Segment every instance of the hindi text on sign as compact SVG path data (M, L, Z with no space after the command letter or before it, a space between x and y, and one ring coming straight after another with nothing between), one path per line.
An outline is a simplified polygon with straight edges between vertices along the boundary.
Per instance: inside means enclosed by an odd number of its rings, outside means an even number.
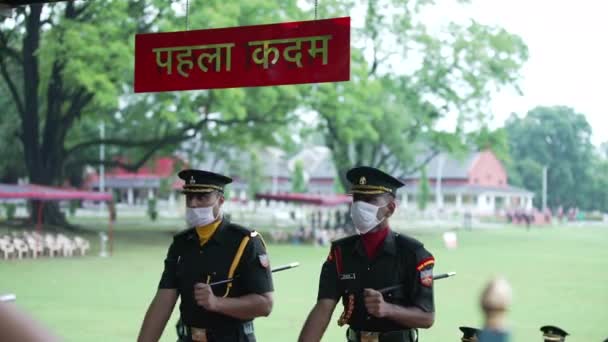
M156 63L157 67L166 69L167 75L171 75L173 70L172 68L173 52L179 52L176 56L178 63L176 68L178 73L184 77L189 77L189 73L184 71L184 66L187 66L189 71L193 69L194 63L192 51L215 49L214 54L206 53L201 53L197 59L197 64L200 70L204 72L208 72L208 68L204 62L204 58L211 62L215 61L215 71L220 73L222 62L222 49L226 49L226 55L225 59L226 63L225 70L229 72L231 69L231 64L232 60L231 55L231 49L236 45L233 43L224 43L220 44L215 44L191 46L156 48L152 50L156 55ZM166 59L162 61L162 54L166 52Z
M173 91L313 83L347 81L350 77L350 18L344 17L309 21L256 25L252 26L169 32L137 34L135 38L135 68L134 89L136 93L145 92Z
M296 64L298 68L302 67L301 59L302 55L301 50L302 42L310 42L311 46L308 50L308 52L312 58L315 58L318 53L322 53L322 64L327 66L328 52L328 41L333 37L330 35L325 35L321 36L316 36L285 39L265 40L248 42L248 46L262 46L256 48L252 54L252 59L254 63L263 65L264 70L268 68L269 64L275 64L278 62L280 55L278 48L270 45L287 44L295 44L288 47L283 50L283 57L286 61L291 62ZM317 41L322 41L322 47L318 48ZM292 56L292 51L296 52ZM272 59L269 58L272 54Z

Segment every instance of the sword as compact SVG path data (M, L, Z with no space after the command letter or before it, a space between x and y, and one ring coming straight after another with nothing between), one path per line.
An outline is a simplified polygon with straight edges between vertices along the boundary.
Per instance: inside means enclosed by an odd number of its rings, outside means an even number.
M271 270L272 273L278 272L294 268L299 266L299 262L294 262L292 263L276 267ZM209 286L213 286L232 282L234 280L240 276L236 275L235 277L219 281L213 282L208 284Z
M14 294L3 294L1 295L0 296L0 302L11 302L16 300L16 295Z
M440 274L433 276L433 280L438 280L448 278L456 275L456 272L447 272L449 273ZM378 290L378 292L382 293L386 293L396 289L398 289L404 286L404 284L397 284L399 285L395 285Z

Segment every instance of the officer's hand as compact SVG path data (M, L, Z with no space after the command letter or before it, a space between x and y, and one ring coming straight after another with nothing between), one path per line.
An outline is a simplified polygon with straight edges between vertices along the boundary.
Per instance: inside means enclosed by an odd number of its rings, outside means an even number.
M194 287L194 296L195 300L198 305L203 307L209 311L217 311L217 298L214 294L211 287L207 284L201 283L196 283Z
M384 301L383 296L381 293L373 289L366 288L364 291L364 301L367 312L372 315L376 317L381 318L387 316L390 308L390 305Z

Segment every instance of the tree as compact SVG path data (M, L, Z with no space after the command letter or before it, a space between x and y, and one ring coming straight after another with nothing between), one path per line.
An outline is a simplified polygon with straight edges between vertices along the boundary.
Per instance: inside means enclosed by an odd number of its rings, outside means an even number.
M423 212L427 207L430 196L430 190L428 178L426 170L426 166L421 168L421 173L418 186L419 186L418 193L416 198L418 209Z
M511 163L511 158L509 150L509 142L508 135L504 127L499 128L492 130L488 127L484 125L477 131L469 133L467 138L470 142L469 145L473 146L477 151L490 150L504 163L507 164Z
M295 193L304 193L307 191L306 180L305 180L303 164L301 160L299 160L295 162L294 169L294 173L292 187L292 191Z
M0 183L17 183L18 178L25 173L25 166L22 158L23 152L18 138L19 124L17 114L11 110L12 107L9 101L10 97L7 92L3 91L0 83L0 118L0 143L0 165Z
M587 200L588 205L587 209L598 210L604 212L608 212L608 160L600 156L595 158L592 161L591 169L589 171L592 180L589 183L583 184L585 191L585 197Z
M263 165L261 159L256 151L252 150L250 154L249 153L250 159L247 165L243 171L247 185L247 189L248 195L250 199L255 199L256 194L260 193L264 182Z
M0 26L0 71L4 87L10 94L14 111L19 117L19 139L23 150L24 162L30 182L45 185L61 185L67 177L81 175L83 166L101 164L135 170L156 154L174 150L178 145L192 138L220 140L228 135L232 141L237 134L229 134L229 130L236 127L238 131L256 132L261 136L275 138L272 132L289 120L288 116L298 103L302 87L255 88L197 92L132 95L133 34L145 32L184 29L184 20L166 0L142 0L138 1L70 1L47 5L37 4L18 8L15 21L5 20ZM239 3L225 2L212 2L190 13L190 26L199 28L243 25L297 18L300 12L294 1L271 4L259 0ZM56 205L44 205L46 223L66 224ZM105 161L99 161L96 152L100 144L106 144L109 156ZM110 135L104 139L98 138L97 127L103 120Z
M520 38L500 28L485 26L475 22L465 25L450 24L440 35L433 36L424 25L416 19L421 10L433 3L425 1L369 1L363 2L366 9L364 28L353 33L353 41L364 49L351 48L351 81L347 83L319 85L312 93L311 107L320 117L319 130L324 132L325 143L331 150L342 184L347 184L344 174L349 167L363 164L381 168L398 176L404 176L419 169L441 150L467 149L464 128L467 121L484 122L484 106L494 88L516 84L521 66L527 58L527 48ZM435 122L452 111L460 114L454 133L438 132L434 129ZM320 2L320 14L331 16L349 8L352 3L337 1ZM420 63L407 63L407 68L393 63L396 56L405 56ZM424 150L429 154L420 164L414 164L414 157Z
M509 148L513 162L513 168L510 173L517 176L510 179L510 183L520 186L535 192L535 205L540 206L542 198L542 170L545 165L548 169L548 196L547 203L549 207L556 207L561 206L568 207L593 208L593 202L587 195L588 186L593 183L589 173L593 168L593 147L590 140L591 134L591 128L583 115L576 112L572 108L561 106L553 107L537 107L529 111L522 119L513 114L507 121L505 127L509 141Z

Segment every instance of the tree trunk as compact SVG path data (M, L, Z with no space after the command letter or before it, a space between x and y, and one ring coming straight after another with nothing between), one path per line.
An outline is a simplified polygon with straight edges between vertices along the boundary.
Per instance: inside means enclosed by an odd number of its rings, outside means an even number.
M23 96L25 104L21 119L21 139L30 183L49 186L55 185L61 170L63 160L61 155L62 143L53 138L59 133L56 126L58 113L50 113L50 111L59 111L59 106L49 107L49 112L45 121L45 141L41 142L40 131L40 105L38 92L40 83L38 54L40 42L42 4L35 4L30 6L30 12L26 20L26 33L23 42ZM64 226L69 226L64 215L59 210L58 202L47 202L43 205L42 213L43 223ZM33 200L30 204L30 217L32 222L37 223L41 202ZM50 85L53 87L53 80Z
M59 226L64 228L73 229L74 225L70 225L65 216L60 210L59 206L59 202L53 201L30 201L30 220L33 225L37 225L41 218L44 225ZM42 212L40 212L40 206L42 206Z
M344 190L348 192L350 188L350 183L346 177L346 172L352 167L352 163L350 160L348 150L348 144L343 144L339 143L328 134L326 134L326 146L331 150L338 179Z

